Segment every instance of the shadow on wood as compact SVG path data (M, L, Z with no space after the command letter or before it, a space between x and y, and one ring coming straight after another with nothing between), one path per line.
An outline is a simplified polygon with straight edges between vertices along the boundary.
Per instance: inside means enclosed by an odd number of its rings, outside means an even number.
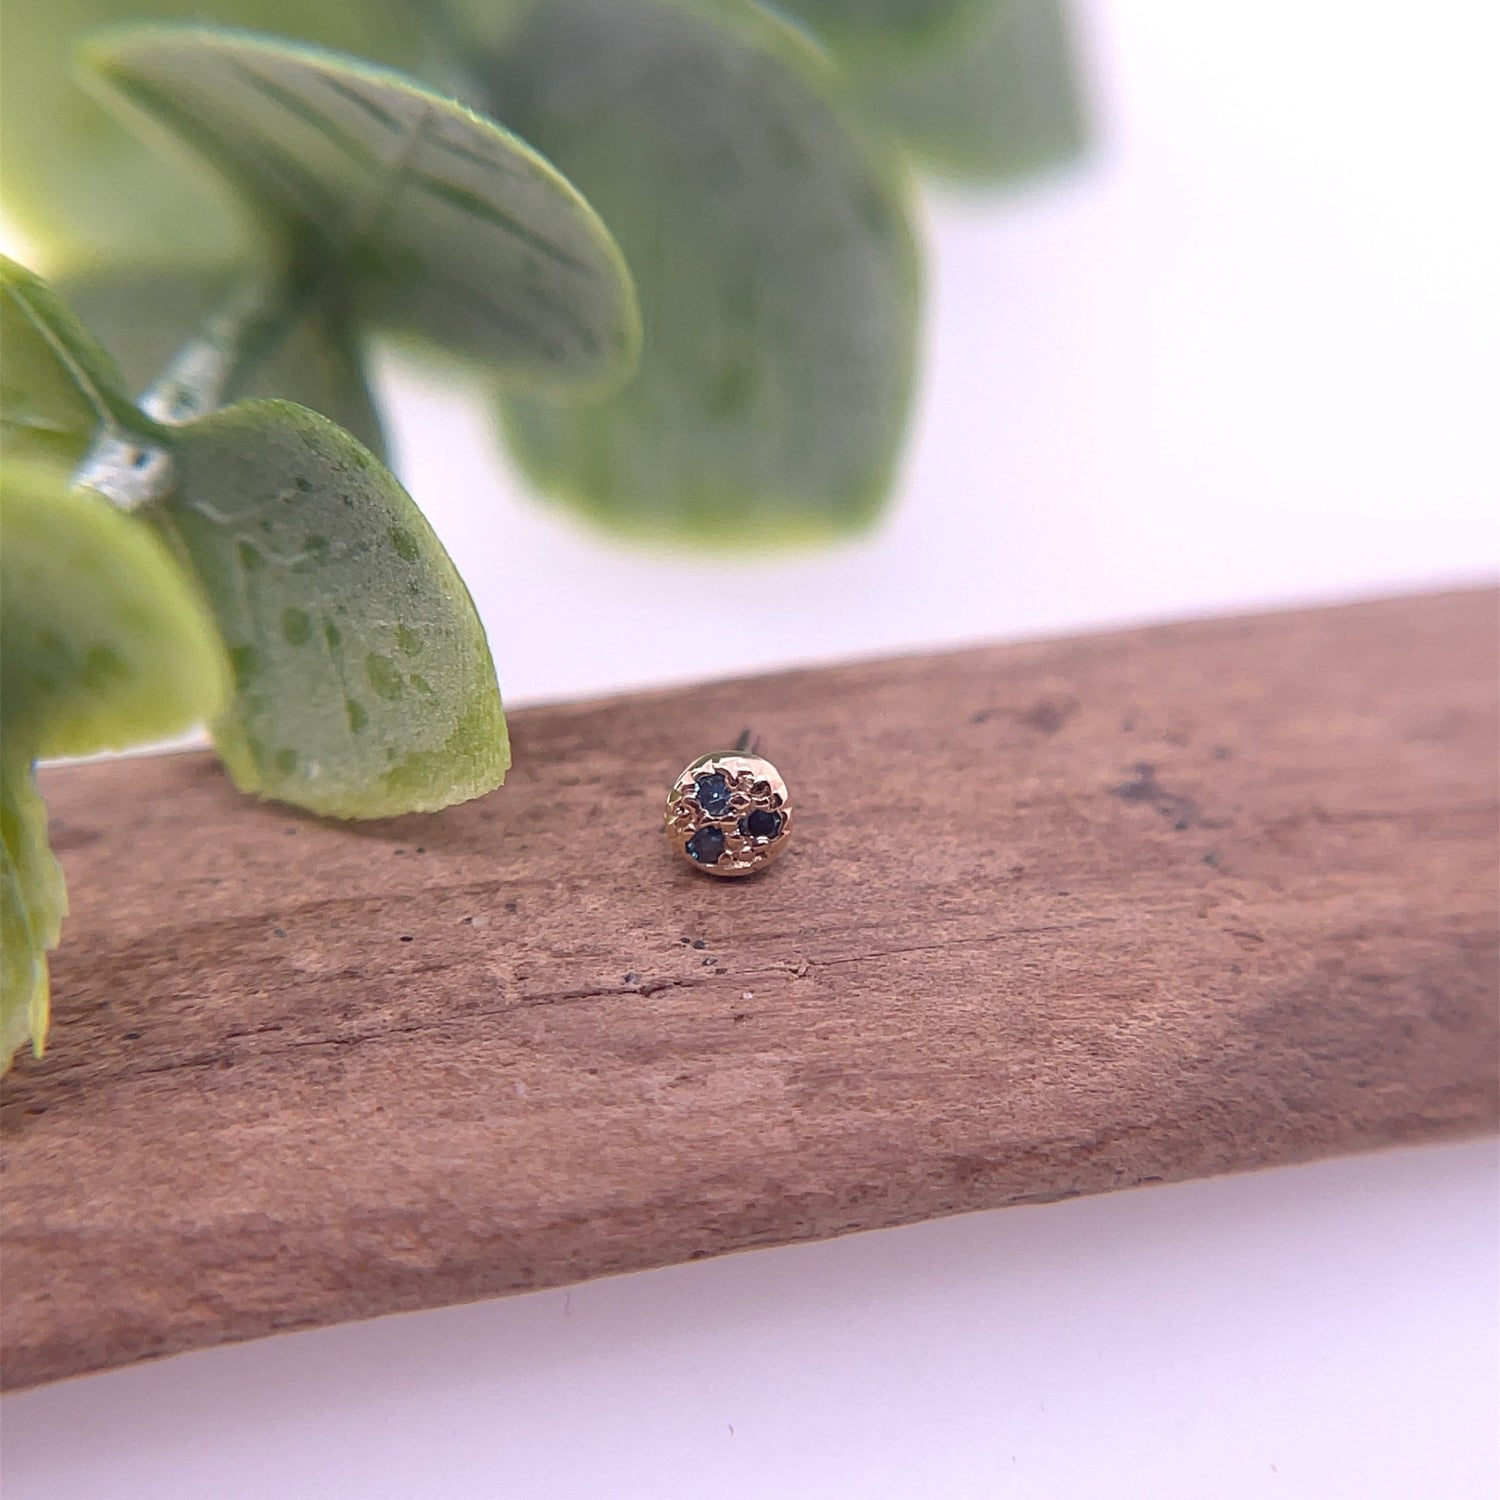
M195 754L54 769L43 776L74 909L55 963L56 1020L48 1057L19 1064L4 1096L4 1374L12 1387L193 1347L971 1209L1038 1201L1494 1128L1496 1113L1496 598L1478 592L859 665L515 714L516 772L501 793L442 814L378 825L332 826L236 797L210 758ZM799 799L798 844L766 875L743 883L706 880L674 858L658 828L663 791L683 763L753 722Z

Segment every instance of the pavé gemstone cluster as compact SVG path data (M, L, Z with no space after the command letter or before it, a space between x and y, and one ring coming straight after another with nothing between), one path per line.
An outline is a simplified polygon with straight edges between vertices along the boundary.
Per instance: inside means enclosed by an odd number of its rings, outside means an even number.
M771 763L753 754L730 751L702 757L686 767L669 792L665 815L666 833L673 846L698 868L717 876L741 876L756 872L777 856L788 841L791 828L791 809L784 781Z

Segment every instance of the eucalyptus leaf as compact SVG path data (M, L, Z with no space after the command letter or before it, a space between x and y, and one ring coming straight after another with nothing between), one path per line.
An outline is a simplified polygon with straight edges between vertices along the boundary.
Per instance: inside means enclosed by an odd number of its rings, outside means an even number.
M55 268L86 259L122 264L166 259L185 265L217 265L245 250L248 228L219 184L141 142L73 81L73 57L81 36L99 27L143 17L253 27L343 49L382 63L419 68L429 53L421 34L428 29L416 7L365 0L148 0L0 0L0 119L6 214Z
M518 385L563 389L614 384L632 367L639 349L639 320L629 276L609 232L572 186L524 142L474 113L399 76L313 48L193 28L140 26L102 36L86 47L85 63L102 93L171 131L203 157L247 201L297 265L317 268L325 285L348 281L353 311L362 319L423 334L455 352L476 358Z
M1085 148L1087 133L1076 59L1061 0L995 0L977 11L970 25L943 47L898 65L853 65L854 89L875 123L894 133L930 170L975 184L998 183L1072 160Z
M173 430L178 487L153 514L204 585L235 671L237 695L214 727L216 745L239 788L330 816L371 818L439 808L489 791L501 782L509 763L508 742L490 652L469 595L430 527L395 478L360 444L328 420L287 401L244 402Z
M46 809L37 790L29 756L0 750L0 1072L8 1068L16 1052L30 1039L38 1055L44 1047L48 1021L49 991L46 952L57 944L67 904L61 871L48 845Z
M211 617L192 582L152 528L86 490L69 490L63 472L7 463L0 475L0 640L0 701L4 707L0 731L6 753L23 752L33 758L94 753L178 734L218 713L228 688L224 658Z
M0 436L7 460L54 465L67 469L77 464L102 429L147 429L152 425L131 405L117 365L61 299L42 280L8 258L0 257Z
M226 697L228 676L218 639L202 600L153 529L89 492L70 489L61 470L7 462L0 472L0 704L0 1005L0 1068L29 1037L39 1053L45 1041L48 1010L47 952L57 941L66 903L60 870L48 847L46 813L34 783L33 762L42 756L90 753L174 734L214 715Z
M976 13L1005 0L778 0L768 8L784 12L802 22L841 59L874 58L899 68L930 49L943 47Z
M144 391L230 288L243 282L246 272L234 270L175 271L169 268L116 266L77 271L62 278L57 289L120 363L128 390ZM350 432L377 455L385 453L381 422L366 381L363 360L352 329L335 300L327 297L310 306L266 359L253 370L236 395L243 398L279 397L316 410Z
M506 428L523 466L540 485L614 528L733 544L763 544L841 533L869 519L888 489L911 395L919 279L904 177L892 158L868 148L846 119L825 62L797 32L751 5L698 6L659 0L554 0L533 10L476 76L484 104L544 149L586 192L617 234L637 279L647 329L638 376L611 398L570 404L521 397L505 405Z

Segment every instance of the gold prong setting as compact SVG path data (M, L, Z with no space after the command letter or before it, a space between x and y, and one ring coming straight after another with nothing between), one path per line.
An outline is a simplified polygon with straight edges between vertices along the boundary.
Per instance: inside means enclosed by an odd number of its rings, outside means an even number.
M667 839L695 868L719 877L738 877L758 872L778 856L789 840L793 814L785 783L773 764L759 756L735 750L700 757L684 769L669 792L665 813Z

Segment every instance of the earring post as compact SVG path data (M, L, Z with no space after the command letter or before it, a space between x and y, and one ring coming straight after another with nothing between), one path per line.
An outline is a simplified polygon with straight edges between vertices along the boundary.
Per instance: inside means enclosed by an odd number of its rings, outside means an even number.
M754 754L756 750L757 738L753 729L747 727L741 733L733 748L736 753L745 754Z

